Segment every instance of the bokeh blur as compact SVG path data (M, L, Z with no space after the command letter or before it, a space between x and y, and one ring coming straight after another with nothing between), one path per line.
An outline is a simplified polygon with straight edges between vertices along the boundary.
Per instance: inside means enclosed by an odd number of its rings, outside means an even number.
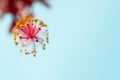
M27 56L22 53L18 52L19 48L14 45L12 35L9 35L7 30L8 30L10 23L11 25L12 16L9 14L5 15L0 21L0 33L1 31L0 38L0 80L120 80L120 25L120 0L50 0L50 4L52 5L50 9L46 9L42 4L38 3L37 2L33 4L33 10L35 17L41 19L48 25L50 42L47 46L45 51L38 47L38 52L36 58L35 58L31 55L27 55Z

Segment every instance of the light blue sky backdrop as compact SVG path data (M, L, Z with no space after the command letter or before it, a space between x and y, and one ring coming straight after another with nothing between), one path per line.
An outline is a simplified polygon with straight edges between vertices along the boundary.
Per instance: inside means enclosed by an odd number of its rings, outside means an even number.
M50 42L48 45L46 50L44 51L39 48L38 51L37 57L35 59L32 55L26 56L19 52L19 48L15 46L14 47L12 35L8 35L7 32L9 26L11 21L11 17L7 14L0 22L0 33L1 31L0 38L0 80L120 80L120 0L51 0L50 3L52 5L51 9L47 9L40 4L39 3L35 3L33 9L34 9L35 17L39 17L38 18L43 20L48 26L50 37Z

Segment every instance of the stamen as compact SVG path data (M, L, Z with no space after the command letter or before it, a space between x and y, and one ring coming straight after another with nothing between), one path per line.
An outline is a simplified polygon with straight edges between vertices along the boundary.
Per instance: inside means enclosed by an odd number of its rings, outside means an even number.
M42 44L43 51L44 49L45 51L46 43L49 43L48 32L49 31L43 28L47 28L44 26L48 26L41 21L38 21L40 20L33 18L35 17L29 16L27 16L25 17L16 23L14 30L15 30L13 34L14 34L14 41L15 45L19 45L17 44L20 43L22 47L23 48L28 47L28 45L32 43L33 45L33 51L31 52L35 58L36 56L36 52L37 54L36 48L36 44L40 44L38 43ZM30 54L30 52L26 50L24 50L25 55ZM38 36L41 31L41 34L45 33L46 34L42 36ZM20 52L23 52L21 49ZM20 41L17 41L18 40ZM27 42L28 41L30 42ZM29 44L26 44L27 43Z

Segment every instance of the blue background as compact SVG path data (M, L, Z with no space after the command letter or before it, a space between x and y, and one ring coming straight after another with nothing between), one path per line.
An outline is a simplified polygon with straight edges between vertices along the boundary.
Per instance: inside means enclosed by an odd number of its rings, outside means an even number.
M35 58L31 55L26 56L22 53L19 52L19 48L14 45L13 42L13 36L6 33L11 22L12 16L11 18L10 14L6 15L3 19L0 20L0 33L1 31L0 38L0 80L120 80L120 0L51 0L50 3L52 6L49 10L44 7L39 3L35 3L33 6L33 10L36 17L43 20L48 26L50 39L50 43L47 45L47 49L44 51L40 49L40 46L38 49L38 53L36 58Z

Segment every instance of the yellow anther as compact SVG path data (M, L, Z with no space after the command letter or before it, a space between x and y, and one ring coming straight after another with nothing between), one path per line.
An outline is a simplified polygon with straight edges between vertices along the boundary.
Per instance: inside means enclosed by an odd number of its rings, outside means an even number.
M44 24L41 20L39 24L41 27L46 27L48 25Z
M24 27L22 23L21 25L20 23L19 28L23 28Z
M35 19L35 22L39 21L37 20L39 19Z
M15 32L13 33L14 35L15 36L19 35L19 32Z
M49 43L49 39L47 35L46 40L46 42Z
M15 45L18 45L18 42L15 42Z
M25 55L31 54L29 52L25 52Z

